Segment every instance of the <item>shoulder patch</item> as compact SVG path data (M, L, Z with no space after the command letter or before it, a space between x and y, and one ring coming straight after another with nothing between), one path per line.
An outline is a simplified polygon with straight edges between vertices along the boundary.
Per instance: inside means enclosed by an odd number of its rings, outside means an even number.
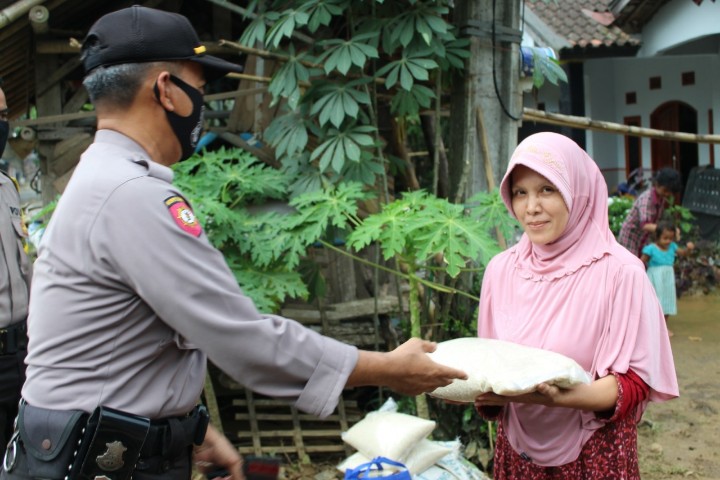
M194 213L184 198L177 196L171 196L164 200L164 202L176 224L184 231L198 238L202 232L202 228Z

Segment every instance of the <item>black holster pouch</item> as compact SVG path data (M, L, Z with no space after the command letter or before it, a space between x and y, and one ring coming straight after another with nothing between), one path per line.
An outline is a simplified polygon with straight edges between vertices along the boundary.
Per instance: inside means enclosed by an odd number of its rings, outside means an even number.
M29 406L25 402L21 402L17 425L19 438L25 452L26 468L29 475L34 478L53 479L64 479L67 475L88 417L87 413L79 410L63 411L58 411ZM17 452L12 452L14 464ZM9 449L18 447L11 442Z
M150 426L150 419L105 407L98 407L88 421L78 449L77 454L69 473L69 480L92 480L96 478L106 478L110 480L129 480L134 470Z

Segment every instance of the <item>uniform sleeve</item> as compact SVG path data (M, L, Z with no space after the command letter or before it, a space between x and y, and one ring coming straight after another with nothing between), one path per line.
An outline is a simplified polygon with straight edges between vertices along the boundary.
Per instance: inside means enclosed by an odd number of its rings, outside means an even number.
M168 185L151 178L145 177L128 182L114 192L91 231L91 243L96 261L109 263L124 280L128 288L133 290L157 315L161 320L177 332L175 340L179 348L200 349L222 370L248 388L262 394L294 402L298 409L320 416L329 415L335 408L340 394L357 361L357 350L353 347L323 336L289 319L259 313L251 300L241 292L221 253L212 246L198 224L193 222L192 212L179 194Z

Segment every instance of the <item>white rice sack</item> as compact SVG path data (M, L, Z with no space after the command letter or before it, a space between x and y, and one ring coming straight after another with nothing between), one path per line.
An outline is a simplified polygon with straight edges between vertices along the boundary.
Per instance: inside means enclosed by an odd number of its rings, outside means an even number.
M436 442L435 443L450 449L452 452L446 455L429 468L418 475L414 476L414 480L493 480L476 466L463 457L460 451L461 445L459 440L454 441Z
M558 353L500 340L473 337L455 339L439 343L435 352L428 354L435 362L465 371L468 376L468 380L454 380L450 385L436 389L430 395L443 399L461 402L473 402L477 395L488 392L509 396L531 392L541 383L547 383L566 388L583 383L590 383L591 377L575 360Z
M434 421L422 419L411 415L389 411L377 411L370 413L362 420L341 434L342 439L369 459L381 456L404 463L412 449L422 440L430 434L436 425Z
M451 448L439 442L435 442L427 439L422 439L411 451L403 463L413 476L426 471L435 463L453 451ZM363 464L370 462L372 460L361 453L357 452L346 459L337 466L338 470L344 473L347 470L352 470Z

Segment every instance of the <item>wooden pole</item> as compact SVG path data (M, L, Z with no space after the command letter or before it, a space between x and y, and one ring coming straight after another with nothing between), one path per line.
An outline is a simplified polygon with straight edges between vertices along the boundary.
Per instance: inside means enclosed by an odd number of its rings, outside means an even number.
M486 130L484 124L483 112L479 103L476 109L478 140L481 146L484 159L488 187L488 191L493 191L495 188L494 174L492 168ZM503 250L507 250L507 243L503 234L499 227L495 227L498 244Z
M697 134L682 132L667 131L621 124L606 121L594 120L590 118L551 113L535 109L525 108L523 112L523 120L588 130L602 131L604 132L666 140L670 140L694 143L708 143L715 144L720 143L720 135Z

